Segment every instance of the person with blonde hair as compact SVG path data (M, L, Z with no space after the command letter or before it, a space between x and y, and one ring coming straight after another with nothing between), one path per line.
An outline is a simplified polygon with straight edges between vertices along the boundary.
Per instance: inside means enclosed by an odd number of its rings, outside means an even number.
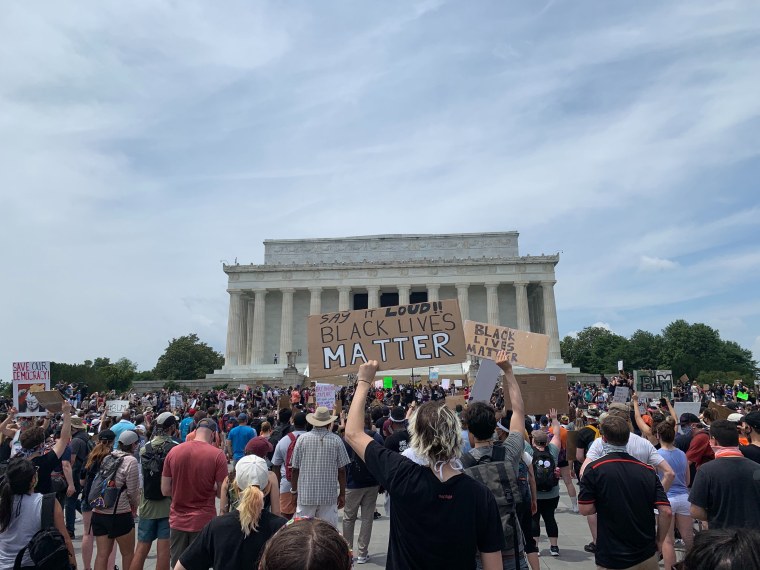
M247 455L240 459L235 465L235 480L232 484L236 486L240 498L236 511L215 518L205 526L199 535L181 555L173 570L206 570L211 567L217 570L228 570L249 567L259 559L267 542L287 521L283 518L273 514L264 508L265 498L275 485L270 481L266 460L256 455Z
M393 504L386 568L475 569L478 551L485 570L495 570L503 568L501 552L505 545L504 533L496 500L488 488L471 477L463 476L461 425L458 416L441 402L427 402L415 410L409 421L410 447L424 464L420 465L380 445L364 431L365 403L379 363L371 360L360 367L354 396L346 425L345 438L353 450L365 463L371 474L390 494Z

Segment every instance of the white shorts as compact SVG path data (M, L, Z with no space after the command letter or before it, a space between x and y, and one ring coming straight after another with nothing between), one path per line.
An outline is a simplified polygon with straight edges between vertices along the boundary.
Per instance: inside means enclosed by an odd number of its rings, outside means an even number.
M674 515L678 515L691 516L690 511L690 503L688 499L688 494L681 494L677 495L669 496L668 498L671 505L672 512Z
M296 517L307 517L318 518L332 525L337 529L338 527L338 511L337 504L327 505L302 505L298 504L295 514Z

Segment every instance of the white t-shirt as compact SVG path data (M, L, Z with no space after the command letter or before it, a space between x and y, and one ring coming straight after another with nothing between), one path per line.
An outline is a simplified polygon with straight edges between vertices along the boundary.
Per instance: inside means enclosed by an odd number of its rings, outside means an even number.
M626 448L626 452L643 463L656 467L664 460L651 443L647 440L631 432ZM590 461L594 461L605 455L603 448L603 442L602 438L596 438L592 444L586 456Z

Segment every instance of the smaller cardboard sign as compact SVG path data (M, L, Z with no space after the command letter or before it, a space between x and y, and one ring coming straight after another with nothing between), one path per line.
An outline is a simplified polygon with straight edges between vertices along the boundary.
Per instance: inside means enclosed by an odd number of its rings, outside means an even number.
M704 390L708 390L710 389L710 385L708 384L704 384L702 385L703 389Z
M516 379L521 391L525 408L525 413L533 415L548 413L549 409L554 408L560 413L569 413L567 378L565 374L550 375L549 374L534 374L516 375ZM511 409L511 403L505 377L503 381L503 389L506 409Z
M714 410L717 415L717 419L723 420L727 420L729 415L734 412L730 409L724 406L719 405L713 402L708 402L708 408Z
M738 379L733 381L733 385L736 386L740 385L742 383L742 379Z
M57 390L34 391L34 395L39 401L41 406L42 406L48 411L56 413L61 412L64 399L61 393Z
M617 386L613 398L613 403L626 403L628 399L630 391L629 388L625 387Z
M461 379L455 379L454 381L455 387L462 387L463 385L463 380Z
M335 401L333 413L336 415L340 416L341 412L342 414L342 408L341 401L339 398Z
M286 409L291 407L290 399L287 393L284 393L279 396L278 404L278 408L281 409Z
M129 409L129 400L111 400L106 402L107 415L109 416L120 417L124 411Z
M618 366L617 367L618 371L623 371L624 369L624 362L623 360L619 360L618 362Z
M317 383L315 389L315 398L317 407L323 406L331 410L335 407L335 386L331 384L327 384Z
M445 402L447 407L452 410L456 410L456 406L461 405L463 409L465 406L465 400L464 396L445 396Z
M191 402L189 407L194 409L195 408L196 408L197 403L197 399L193 399Z
M502 350L506 351L511 363L528 368L544 370L546 367L548 355L549 337L546 335L521 331L506 327L472 321L464 321L464 335L467 353L482 358L494 360L498 352Z
M689 378L687 374L683 374L679 379L682 383L687 383L689 382Z
M383 378L383 388L386 389L392 389L393 387L393 378L389 376Z
M441 387L445 390L448 390L450 387L451 380L447 378L445 379L443 379L441 383Z

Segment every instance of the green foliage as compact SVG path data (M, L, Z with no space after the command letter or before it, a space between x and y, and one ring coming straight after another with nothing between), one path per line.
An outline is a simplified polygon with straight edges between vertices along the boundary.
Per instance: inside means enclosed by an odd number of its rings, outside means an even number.
M213 390L217 390L218 391L222 390L226 391L227 390L229 385L228 383L224 383L219 385L213 386Z
M699 383L710 384L716 383L727 384L733 384L734 381L739 379L743 380L745 385L752 385L754 379L741 374L737 371L704 371L699 373L698 380L699 378Z
M179 391L181 391L183 388L181 384L173 380L170 380L163 385L163 388L170 392Z
M561 342L562 355L585 373L615 373L618 359L624 360L626 370L657 369L671 369L675 379L686 373L692 379L702 381L702 375L713 378L712 374L733 374L727 380L742 378L752 383L760 371L749 350L743 348L735 342L721 339L719 331L701 323L690 324L683 320L677 320L669 324L659 335L639 329L628 339L603 328L587 327L575 337L566 336Z
M12 397L12 383L0 380L0 397L8 398Z
M172 339L164 353L159 359L153 371L154 377L169 380L191 380L201 378L217 369L222 367L224 363L224 357L205 343L201 342L196 334L192 334Z
M92 360L86 360L83 364L51 363L51 377L53 385L60 382L71 383L84 383L88 385L90 393L97 391L115 390L119 392L126 392L131 386L133 381L141 378L145 373L137 373L137 364L126 358L121 358L114 363L107 357L99 357Z

